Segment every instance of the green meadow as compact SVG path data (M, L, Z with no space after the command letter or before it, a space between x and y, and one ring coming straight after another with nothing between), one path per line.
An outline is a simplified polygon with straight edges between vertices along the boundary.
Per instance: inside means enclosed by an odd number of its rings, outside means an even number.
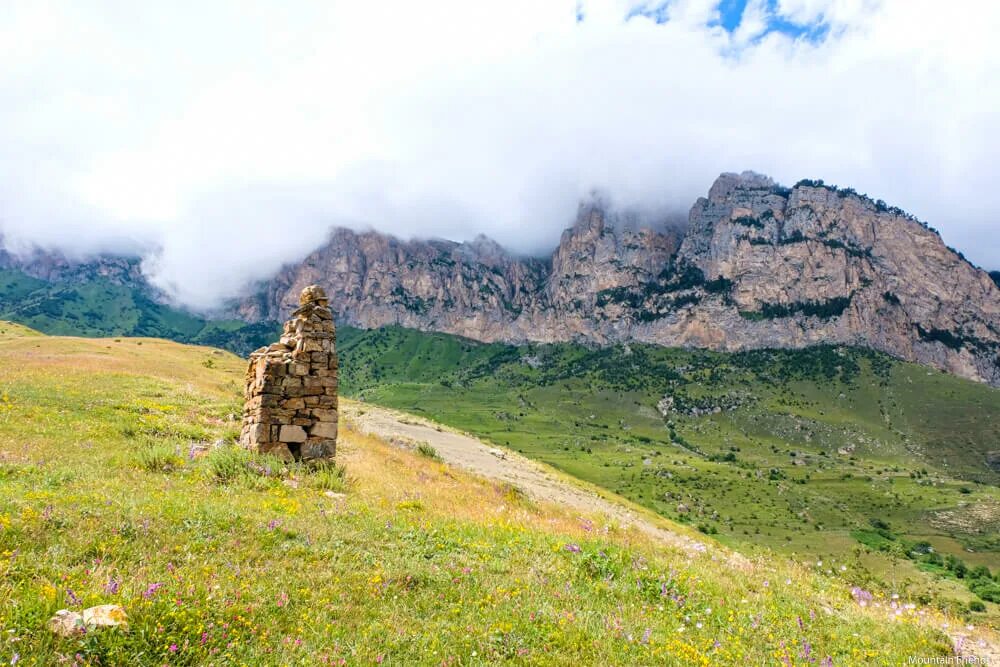
M486 345L454 337L395 328L367 331L340 328L343 390L358 398L416 413L506 446L621 495L679 523L690 525L746 553L764 549L823 564L831 572L850 567L908 597L957 609L970 605L995 623L1000 599L1000 468L988 465L990 453L1000 449L1000 391L861 349L823 347L797 351L759 351L729 354L638 345L592 348L575 345Z
M897 664L906 656L949 656L955 629L973 622L965 612L953 615L892 599L889 591L850 581L861 569L834 573L780 556L738 557L704 534L704 550L684 552L608 521L533 502L513 487L492 484L428 457L358 434L345 423L336 466L302 469L238 450L230 443L236 434L244 360L218 350L149 339L50 338L7 323L0 332L0 659L17 665L275 665L678 664ZM129 617L128 629L108 628L59 639L45 625L57 609L78 609L97 604L121 604ZM583 437L606 429L575 426L565 434L610 460L640 451ZM587 424L590 412L568 394L560 425ZM530 437L501 427L492 436L528 450ZM558 384L524 395L526 403L564 395ZM653 418L627 425L636 438L655 431ZM551 457L559 466L584 458L562 448ZM665 449L662 466L696 459ZM639 490L643 476L620 483L608 476L608 486ZM484 397L476 418L486 424L494 408ZM694 534L694 529L660 518L664 528ZM442 397L424 408L447 417ZM550 429L538 451L555 445L558 436Z

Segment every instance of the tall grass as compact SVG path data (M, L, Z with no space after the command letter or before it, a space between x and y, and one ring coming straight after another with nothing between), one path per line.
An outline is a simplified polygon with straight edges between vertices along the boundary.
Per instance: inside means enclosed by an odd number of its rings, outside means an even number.
M416 447L415 451L420 455L434 461L441 461L442 459L440 455L433 446L426 442L419 442Z
M135 462L138 467L150 472L171 472L183 466L184 460L176 445L155 443L139 447L134 455Z

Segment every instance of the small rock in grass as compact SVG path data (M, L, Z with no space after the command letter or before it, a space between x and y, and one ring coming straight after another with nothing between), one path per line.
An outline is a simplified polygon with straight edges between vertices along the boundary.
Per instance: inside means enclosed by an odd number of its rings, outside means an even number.
M115 627L120 626L127 627L128 623L127 615L124 609L118 605L108 604L88 608L83 611L83 621L88 630L98 627Z
M83 620L83 616L79 613L63 609L58 611L48 622L48 628L54 633L62 637L68 637L85 632L85 626Z
M63 637L69 637L102 627L119 627L127 628L128 622L125 610L117 605L100 605L86 609L81 613L64 609L59 611L48 621L48 628L54 633Z

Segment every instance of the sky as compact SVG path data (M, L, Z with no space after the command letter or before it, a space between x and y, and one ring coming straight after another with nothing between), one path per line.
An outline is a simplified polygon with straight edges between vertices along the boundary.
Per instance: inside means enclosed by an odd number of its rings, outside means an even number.
M1000 3L968 0L549 0L384 2L212 0L159 2L7 0L0 5L0 232L15 251L38 246L80 255L103 251L142 252L151 281L191 308L208 309L322 244L332 226L375 229L400 236L465 240L483 232L519 254L550 252L583 198L598 190L618 207L684 214L721 172L753 169L788 185L807 177L854 188L903 208L940 230L946 241L986 268L999 268L1000 53L993 41L1000 28Z

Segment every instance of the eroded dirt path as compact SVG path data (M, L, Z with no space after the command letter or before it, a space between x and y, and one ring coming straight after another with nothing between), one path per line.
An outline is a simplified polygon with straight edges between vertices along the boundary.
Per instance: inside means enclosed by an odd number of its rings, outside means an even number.
M605 515L623 527L633 527L658 540L692 553L703 553L709 549L706 544L692 537L674 532L657 525L652 520L626 506L576 485L536 462L510 450L497 448L478 439L416 416L368 404L343 401L340 410L356 429L384 440L412 446L424 441L432 446L444 461L491 480L509 483L524 491L533 500L553 503L589 514ZM736 554L726 554L729 560L746 561Z

